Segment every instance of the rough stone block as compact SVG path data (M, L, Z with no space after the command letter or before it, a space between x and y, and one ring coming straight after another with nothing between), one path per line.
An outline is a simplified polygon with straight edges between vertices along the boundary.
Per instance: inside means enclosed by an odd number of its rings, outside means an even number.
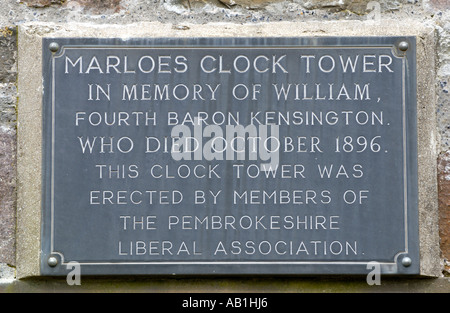
M347 10L355 13L360 15L369 13L376 9L377 11L379 8L379 14L383 11L388 11L397 10L401 7L401 3L408 1L386 0L375 1L371 0L358 0L354 1L348 0L293 0L303 5L307 9L311 10L316 9L324 9L332 11L336 11ZM377 5L378 3L379 7L374 7ZM368 4L372 2L372 4Z
M442 256L447 262L450 262L450 151L449 151L440 155L438 161L438 180L439 200L440 234L440 244ZM450 270L450 267L447 269Z
M440 43L437 49L437 77L438 81L437 88L437 108L438 128L440 136L441 151L446 151L450 149L450 9L444 14L442 14L438 20L437 31ZM450 3L447 1L447 7L450 8Z
M120 11L122 8L120 4L122 0L76 0L77 3L86 10L87 10L95 14L102 14L106 13L113 12L115 13Z
M0 127L0 263L15 264L15 209L16 205L15 190L16 168L16 159L15 155L16 147L16 136L14 130L4 127Z
M47 7L54 4L59 4L59 5L65 2L65 0L22 0L21 2L25 3L27 6L36 8L40 8Z
M229 7L236 5L238 5L245 8L254 9L258 8L263 7L271 3L283 1L281 0L221 0L219 1Z
M16 105L17 91L16 87L14 83L10 83L6 84L0 84L0 125L7 127L14 127L16 122Z
M16 59L17 55L16 27L0 27L0 263L15 265L15 259L16 195L15 191L16 173L16 134L15 130L16 120L16 104L17 92L15 84L17 77Z
M17 72L16 67L16 51L17 47L16 40L16 27L9 27L5 26L7 27L0 28L0 83L10 83L16 81L16 76Z
M447 0L430 0L429 2L431 6L435 9L448 10L450 6L449 1Z

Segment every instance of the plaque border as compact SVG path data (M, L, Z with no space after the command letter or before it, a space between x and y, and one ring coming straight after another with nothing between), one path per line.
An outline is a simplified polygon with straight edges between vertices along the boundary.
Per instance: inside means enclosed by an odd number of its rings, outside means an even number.
M402 86L403 162L404 229L405 233L404 244L404 251L399 251L391 262L378 262L382 274L397 275L419 275L420 265L418 223L417 119L416 64L416 39L412 36L387 36L385 37L249 37L230 38L226 37L168 38L132 38L125 40L114 38L43 38L43 79L44 83L43 104L43 184L41 243L41 274L52 276L67 275L71 268L71 261L65 260L63 254L54 250L53 239L54 194L55 98L55 59L63 56L67 49L194 49L232 49L236 48L255 49L329 49L335 47L342 49L391 49L394 57L402 60ZM188 275L284 275L307 274L322 275L339 274L367 274L372 268L370 262L364 261L157 261L131 262L81 262L81 275L167 275L171 274ZM61 48L56 52L50 52L48 46L53 42L57 42ZM409 47L405 52L398 48L400 42L407 42ZM56 260L57 266L48 265L50 257ZM405 266L407 257L412 259L412 264ZM51 112L51 122L47 120Z

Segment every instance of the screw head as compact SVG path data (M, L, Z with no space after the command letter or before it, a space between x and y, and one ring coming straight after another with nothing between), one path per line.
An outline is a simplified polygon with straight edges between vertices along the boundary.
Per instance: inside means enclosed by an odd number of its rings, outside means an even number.
M51 267L55 267L58 263L58 262L57 258L52 256L53 257L49 257L48 260L48 265Z
M408 50L409 46L408 42L404 41L403 41L399 43L398 47L400 51L404 51Z
M49 50L53 52L57 52L58 51L60 47L58 43L54 42L53 42L49 44Z
M402 260L402 265L405 267L409 267L412 263L412 262L411 258L407 257L404 257Z

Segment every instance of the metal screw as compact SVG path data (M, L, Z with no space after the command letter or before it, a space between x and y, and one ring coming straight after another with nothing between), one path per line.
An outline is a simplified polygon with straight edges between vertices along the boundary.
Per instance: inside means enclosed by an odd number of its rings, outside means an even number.
M408 42L404 41L403 41L399 43L398 47L400 51L404 51L408 50L409 46Z
M402 260L402 265L405 267L409 267L412 263L412 262L411 258L407 257L404 257Z
M53 42L49 44L49 50L53 52L57 52L60 48L59 44L55 42Z
M58 261L56 257L49 257L48 260L48 265L51 267L55 267L58 263Z

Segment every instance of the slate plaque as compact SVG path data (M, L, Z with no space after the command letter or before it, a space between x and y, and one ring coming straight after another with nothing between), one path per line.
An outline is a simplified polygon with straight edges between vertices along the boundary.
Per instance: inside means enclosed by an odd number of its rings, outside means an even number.
M419 270L417 166L415 37L329 37L323 38L202 38L132 39L52 38L43 40L44 121L44 160L42 245L41 268L43 275L66 275L71 268L69 262L78 262L83 275L227 274L368 274L376 261L383 274L417 274Z

